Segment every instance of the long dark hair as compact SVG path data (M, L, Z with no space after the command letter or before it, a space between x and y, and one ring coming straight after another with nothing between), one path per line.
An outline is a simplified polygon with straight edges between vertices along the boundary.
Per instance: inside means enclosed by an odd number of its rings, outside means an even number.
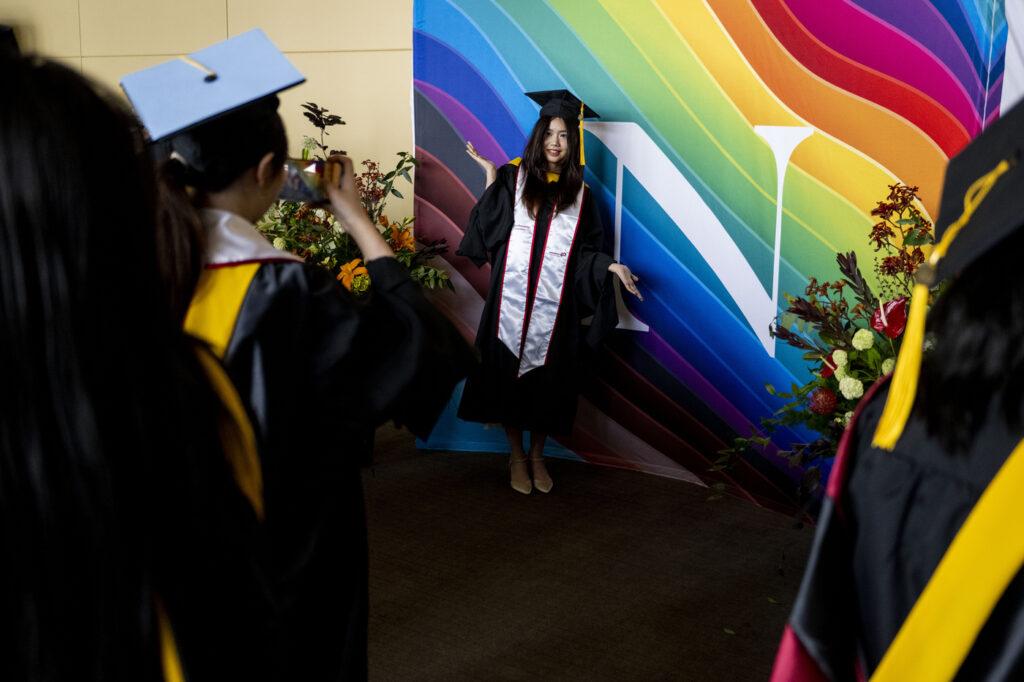
M161 268L167 281L173 310L183 320L202 270L202 257L206 247L205 231L195 207L202 202L205 194L223 190L260 161L267 152L272 153L275 167L283 164L287 151L287 139L283 124L277 112L278 100L277 96L269 96L230 113L212 120L151 147L150 154L158 170L160 195L158 229Z
M220 405L170 307L157 258L155 177L133 119L115 101L63 66L33 58L3 60L0 75L0 125L0 358L0 630L0 680L161 680L154 602L162 596L173 621L186 622L186 595L204 592L199 574L189 574L189 562L207 563L202 553L218 546L210 528L226 523L222 499L234 499L218 435ZM182 631L183 657L189 659L189 633Z
M566 120L568 148L565 161L556 183L547 182L548 167L544 149L544 139L553 117L543 116L536 122L522 156L521 171L527 174L522 199L534 218L543 202L552 202L558 212L566 209L575 202L583 181L583 168L580 164L579 153L579 135L578 124Z
M1019 275L1020 254L1024 252L1024 230L1017 230L1013 235L966 268L941 296L929 315L928 328L935 346L925 354L922 365L919 397L916 407L925 417L929 433L938 437L947 449L954 452L964 452L983 424L994 415L1011 430L1019 431L1024 423L1024 282Z

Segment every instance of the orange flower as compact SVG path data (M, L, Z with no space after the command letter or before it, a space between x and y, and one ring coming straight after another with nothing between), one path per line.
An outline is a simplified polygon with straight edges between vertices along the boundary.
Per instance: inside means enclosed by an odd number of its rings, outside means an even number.
M404 250L415 251L415 242L411 229L401 229L396 227L392 230L391 241L391 246L397 251Z
M361 275L368 275L368 271L362 264L361 259L357 258L341 266L337 279L341 282L346 289L351 290L355 278Z
M385 228L389 227L390 223L387 217L383 214L381 214L378 219L378 223Z

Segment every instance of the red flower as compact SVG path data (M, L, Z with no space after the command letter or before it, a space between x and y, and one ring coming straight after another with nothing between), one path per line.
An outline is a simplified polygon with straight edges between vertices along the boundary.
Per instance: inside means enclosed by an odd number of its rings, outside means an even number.
M811 394L810 401L810 410L815 413L821 415L827 415L833 413L836 407L837 401L837 396L833 391L827 388L818 388Z
M834 349L827 358L823 358L822 365L819 371L819 375L824 378L827 378L833 376L837 365L833 358L832 354L836 351Z
M873 312L871 319L871 327L876 331L894 339L900 336L905 329L907 318L907 297L900 297L887 302Z

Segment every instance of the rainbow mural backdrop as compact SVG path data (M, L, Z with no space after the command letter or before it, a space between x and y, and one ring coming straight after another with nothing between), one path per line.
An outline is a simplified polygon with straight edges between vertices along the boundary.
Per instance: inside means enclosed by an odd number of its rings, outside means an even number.
M867 274L874 255L867 243L871 209L896 180L919 186L924 209L934 217L946 161L999 115L1008 26L1000 0L416 0L414 14L414 102L417 157L415 210L418 237L457 243L484 182L483 173L463 152L466 139L498 164L520 154L538 111L523 91L569 88L602 115L600 122L586 124L587 180L602 207L611 249L641 277L645 300L621 306L623 323L599 358L595 381L582 398L575 436L561 445L560 454L700 482L711 481L710 463L736 434L749 435L778 405L763 386L805 382L809 369L797 351L771 340L767 327L778 313L783 292L803 293L808 277L836 278L835 253L856 250ZM792 502L798 472L770 453L725 474L726 482L757 502L784 507ZM449 252L447 263L458 292L435 299L470 339L474 336L489 273ZM457 421L451 409L426 448L504 450L502 432ZM789 431L776 434L777 446L810 434Z

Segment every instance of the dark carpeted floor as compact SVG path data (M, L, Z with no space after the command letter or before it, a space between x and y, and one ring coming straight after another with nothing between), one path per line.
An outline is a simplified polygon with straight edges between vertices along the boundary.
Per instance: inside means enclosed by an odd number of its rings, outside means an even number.
M370 676L372 680L765 680L806 559L812 530L795 528L791 519L731 497L709 502L706 488L644 474L596 467L570 461L548 460L556 488L549 494L520 495L507 486L506 457L490 454L417 453L406 435L388 428L378 433L377 462L365 475L370 543Z

